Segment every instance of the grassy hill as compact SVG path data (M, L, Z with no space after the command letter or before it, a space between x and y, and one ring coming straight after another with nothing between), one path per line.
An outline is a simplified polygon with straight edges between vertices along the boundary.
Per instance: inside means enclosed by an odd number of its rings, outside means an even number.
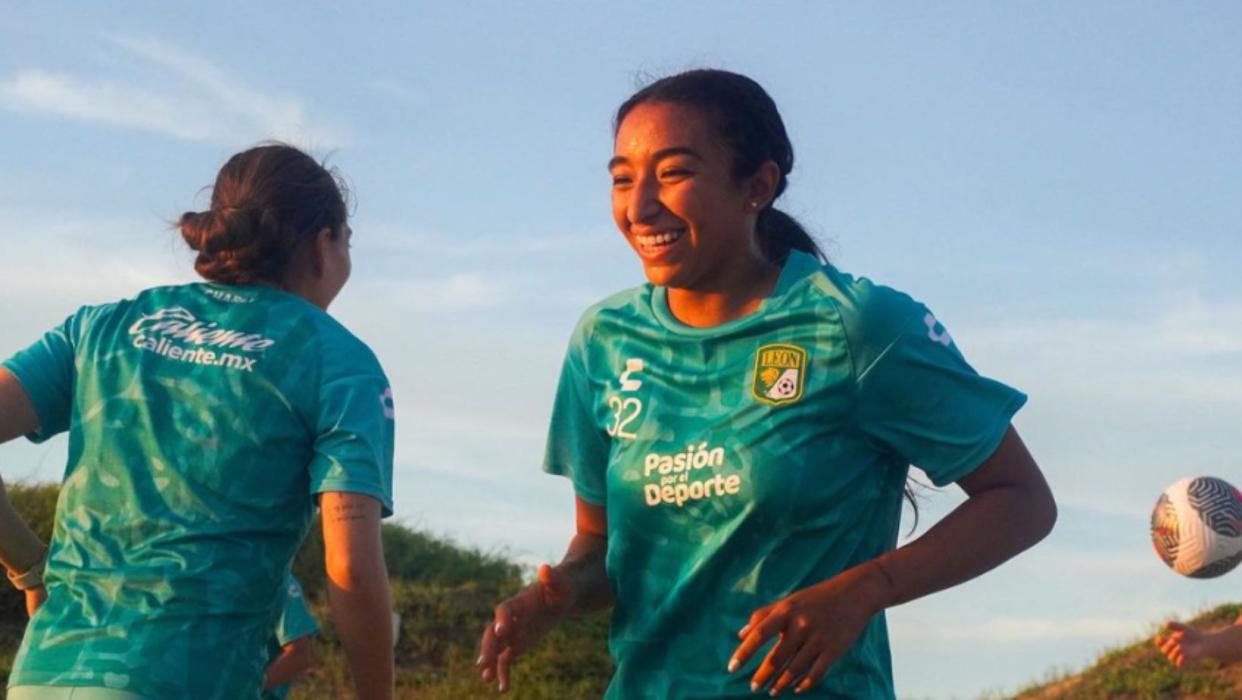
M1221 700L1242 698L1242 665L1222 667L1218 664L1206 664L1199 668L1177 671L1157 650L1149 637L1122 648L1106 652L1095 664L1078 674L1060 677L1019 692L1013 700L1152 700L1174 698L1201 700ZM1207 629L1223 627L1233 622L1242 611L1242 605L1232 604L1218 607L1195 618L1192 623Z
M502 557L457 546L450 542L397 525L385 525L383 535L395 606L403 619L396 654L398 669L398 697L432 700L465 700L497 697L493 689L484 688L473 668L479 636L495 604L525 585L523 569ZM601 697L612 669L606 647L607 617L595 616L571 621L552 633L546 642L516 664L510 699L533 700ZM318 665L290 694L291 700L324 700L351 697L344 656L328 615L324 585L322 537L316 528L293 565L322 627L317 643ZM49 538L57 491L55 485L8 485L10 499L45 542ZM6 679L26 620L22 595L7 586L0 586L0 685Z

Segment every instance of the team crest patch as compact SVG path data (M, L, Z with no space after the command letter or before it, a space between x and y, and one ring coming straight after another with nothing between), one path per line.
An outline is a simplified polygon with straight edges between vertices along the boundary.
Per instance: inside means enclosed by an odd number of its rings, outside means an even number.
M808 354L806 350L797 346L786 344L762 345L757 352L752 387L753 396L760 401L773 406L779 406L799 401L803 395Z

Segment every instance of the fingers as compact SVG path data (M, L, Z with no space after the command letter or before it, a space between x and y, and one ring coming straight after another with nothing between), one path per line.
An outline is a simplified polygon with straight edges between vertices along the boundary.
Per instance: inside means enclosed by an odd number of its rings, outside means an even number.
M1180 649L1180 639L1176 637L1172 636L1165 639L1159 648L1163 654L1171 659L1173 654Z
M514 616L507 601L499 605L494 610L494 623L495 633L499 640L503 642L507 640Z
M822 679L834 660L833 656L826 654L822 654L814 662L804 678L795 689L795 693L802 693L816 686Z
M481 668L481 676L484 681L489 681L494 677L498 643L497 637L495 633L495 625L494 621L486 625L480 644L480 654L476 663Z
M751 680L751 688L752 692L766 686L777 672L785 668L788 663L802 647L803 638L800 632L795 630L787 630L780 635L780 640L767 655L754 675Z
M781 613L770 612L765 608L753 614L748 625L738 634L744 639L732 655L728 668L729 672L733 672L746 663L754 653L763 646L785 626L785 615Z
M509 671L513 653L512 647L506 647L499 655L497 661L498 689L499 693L504 693L508 691L510 685L509 680Z
M481 667L481 676L484 681L489 681L499 676L498 660L501 654L512 646L510 638L514 615L510 608L509 600L496 606L492 622L486 626L480 646L480 655L476 663Z
M1165 624L1165 630L1169 631L1184 632L1192 628L1184 624L1174 621L1167 621Z
M812 665L820 655L816 637L811 637L804 643L793 658L786 666L773 685L770 694L775 697L782 693L793 684L800 680L810 669Z

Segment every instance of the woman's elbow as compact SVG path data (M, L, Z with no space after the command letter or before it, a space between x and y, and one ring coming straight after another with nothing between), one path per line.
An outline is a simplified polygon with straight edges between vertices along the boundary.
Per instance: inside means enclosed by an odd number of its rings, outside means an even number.
M1058 517L1058 508L1054 496L1046 483L1041 483L1033 492L1027 500L1029 505L1027 520L1029 530L1033 537L1032 545L1046 538L1053 530Z

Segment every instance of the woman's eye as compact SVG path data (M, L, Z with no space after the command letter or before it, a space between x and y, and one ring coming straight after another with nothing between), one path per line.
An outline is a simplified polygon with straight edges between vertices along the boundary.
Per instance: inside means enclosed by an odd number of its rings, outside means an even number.
M616 187L626 186L631 183L631 179L627 176L613 176L612 181L613 186Z
M689 170L680 168L670 168L665 170L661 171L660 176L663 179L677 179L686 177L692 174Z

